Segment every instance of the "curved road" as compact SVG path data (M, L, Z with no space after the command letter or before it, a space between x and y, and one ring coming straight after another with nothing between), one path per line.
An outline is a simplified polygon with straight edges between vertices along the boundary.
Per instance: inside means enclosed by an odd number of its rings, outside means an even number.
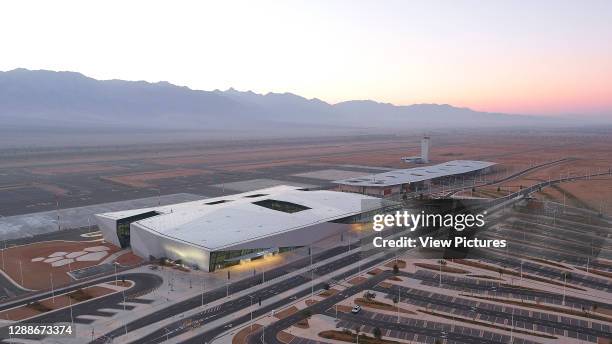
M75 322L86 323L91 321L84 319L75 319L79 316L84 315L111 315L114 313L98 311L103 308L107 309L111 308L119 310L123 310L124 306L120 304L126 299L135 298L148 293L159 287L163 282L162 278L157 275L146 273L127 273L118 275L118 279L123 279L133 281L134 285L123 293L114 293L107 296L73 305L72 310L68 307L55 311L48 312L32 318L16 323L17 324L41 324L64 323L70 323L73 318ZM108 276L108 277L86 283L78 286L66 288L59 291L55 294L74 291L85 287L115 280L115 276ZM50 297L52 293L45 293L31 298L26 302L31 302ZM42 337L34 335L20 338L39 339ZM7 330L6 326L0 328L1 333ZM20 300L20 304L24 304L24 300Z

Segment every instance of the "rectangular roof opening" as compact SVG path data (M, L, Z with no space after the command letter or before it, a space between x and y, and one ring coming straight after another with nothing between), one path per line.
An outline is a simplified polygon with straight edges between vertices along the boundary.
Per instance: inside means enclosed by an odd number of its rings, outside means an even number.
M203 204L210 205L220 204L232 201L230 200L217 200L219 201L214 201L206 203Z
M306 210L311 209L311 208L301 205L289 202L277 200L269 199L253 202L253 204L264 207L270 209L287 213L294 213Z
M269 194L258 193L260 194L255 194L244 196L246 198L254 198L259 197L266 196Z

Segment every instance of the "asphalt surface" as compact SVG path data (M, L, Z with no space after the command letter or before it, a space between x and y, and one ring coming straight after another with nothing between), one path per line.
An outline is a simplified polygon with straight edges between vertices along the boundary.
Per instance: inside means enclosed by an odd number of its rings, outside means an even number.
M93 300L82 303L76 304L71 307L61 309L56 311L48 312L21 322L15 323L20 325L27 324L39 324L70 323L74 318L74 322L87 324L93 321L88 319L79 319L78 317L83 315L104 316L114 315L105 311L100 311L100 309L114 309L118 312L124 309L130 309L134 307L121 305L126 300L129 302L148 302L145 300L138 300L137 297L149 293L160 286L164 281L157 275L145 273L127 273L116 276L120 280L124 279L133 281L134 285L123 293L116 293ZM105 278L87 283L81 286L62 289L61 293L77 290L87 286L115 280L115 276L110 276ZM51 293L46 293L27 300L27 303L33 302L51 296ZM39 339L42 337L33 335L20 338ZM6 331L7 327L0 327L0 335ZM8 308L5 304L2 308Z
M28 291L19 288L7 279L4 275L0 274L0 302L3 302L14 297L28 293Z
M42 148L19 154L0 155L3 163L7 164L14 159L22 166L0 168L0 186L14 186L0 189L0 216L6 216L52 210L56 208L56 198L54 192L36 185L46 185L64 189L65 193L59 199L60 207L67 208L147 197L184 192L206 195L211 197L222 196L224 191L215 185L221 182L229 183L258 178L279 179L283 181L332 186L329 181L296 177L293 174L329 168L339 168L337 164L320 165L322 158L336 157L340 158L352 154L375 154L388 150L391 142L398 150L407 143L396 137L368 135L355 137L334 137L249 140L214 142L163 143L159 144L68 148L64 149ZM150 183L151 187L137 188L107 180L102 177L169 170L177 168L200 169L207 172L199 175L155 180ZM50 173L36 173L35 168L64 167L66 158L72 161L87 160L91 164L115 168L110 170ZM295 165L276 166L239 170L233 167L242 165L274 163L280 159L294 161ZM50 163L38 167L38 157ZM180 158L169 163L161 160ZM317 161L318 165L314 166L308 161ZM355 168L343 167L343 169L360 170ZM25 157L30 161L24 163ZM300 153L297 158L295 151ZM195 158L193 162L187 160Z

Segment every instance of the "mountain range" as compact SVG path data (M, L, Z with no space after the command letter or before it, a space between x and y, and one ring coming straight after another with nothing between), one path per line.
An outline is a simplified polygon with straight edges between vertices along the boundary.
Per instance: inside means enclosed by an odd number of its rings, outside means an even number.
M554 120L542 117L480 112L444 104L420 104L401 106L369 100L355 100L332 104L316 99L309 99L290 93L275 93L259 94L249 91L243 92L232 89L210 91L196 90L164 82L152 83L141 81L107 80L97 80L75 72L60 72L41 70L17 69L0 73L0 122L4 128L59 128L70 129L99 128L170 130L243 131L266 133L282 131L308 133L326 129L343 130L363 130L415 128L529 126L551 124Z

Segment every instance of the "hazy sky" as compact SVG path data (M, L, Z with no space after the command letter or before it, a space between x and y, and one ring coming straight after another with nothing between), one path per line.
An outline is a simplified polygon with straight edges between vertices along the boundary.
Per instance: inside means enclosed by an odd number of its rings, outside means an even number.
M293 92L310 98L316 97L332 103L352 99L371 99L399 104L424 103L447 103L481 110L520 113L564 114L569 113L612 114L612 1L521 1L407 1L210 1L38 1L0 2L0 70L24 68L78 71L95 78L158 81L162 80L203 90L234 88L259 92Z

